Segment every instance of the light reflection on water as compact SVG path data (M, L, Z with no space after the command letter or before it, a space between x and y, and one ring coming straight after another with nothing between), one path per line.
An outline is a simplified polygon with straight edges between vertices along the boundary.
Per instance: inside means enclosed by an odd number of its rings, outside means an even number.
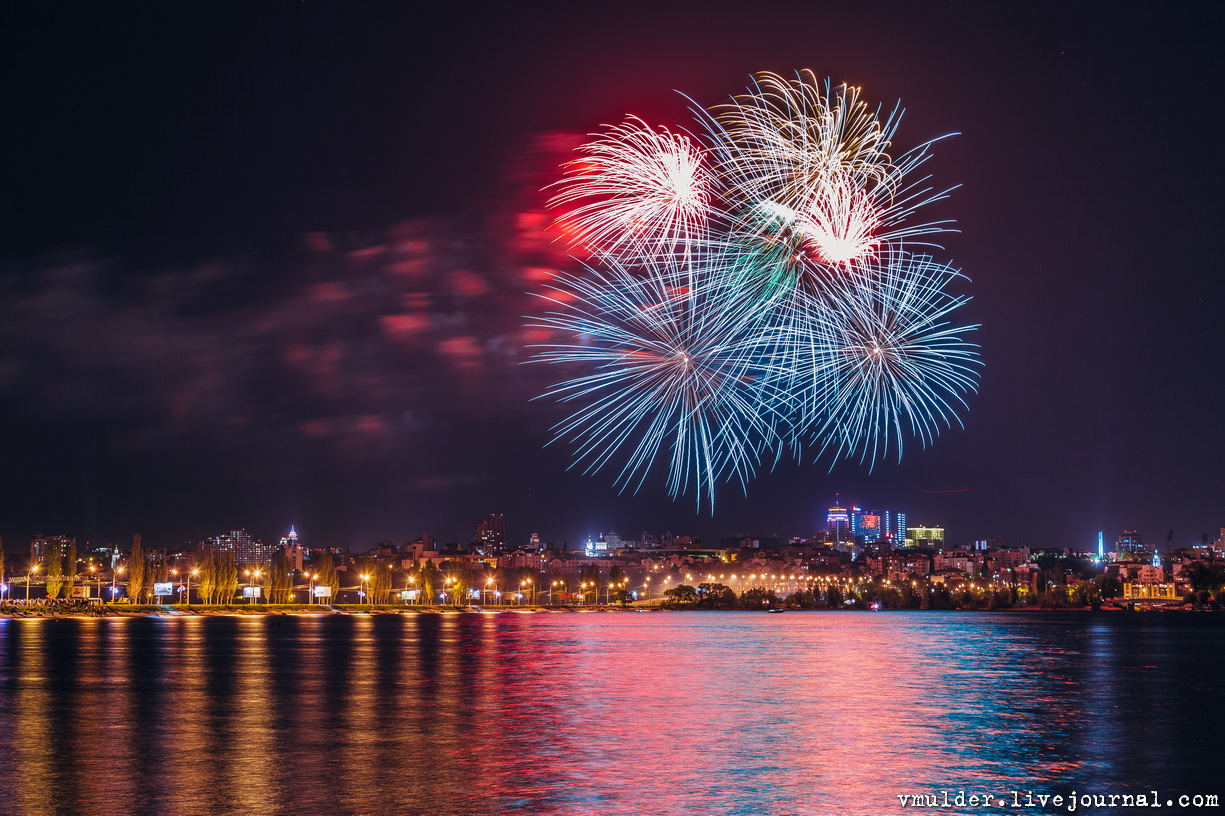
M0 620L0 814L494 814L900 814L896 794L971 791L1218 793L1225 629L1217 615L845 613L503 614Z

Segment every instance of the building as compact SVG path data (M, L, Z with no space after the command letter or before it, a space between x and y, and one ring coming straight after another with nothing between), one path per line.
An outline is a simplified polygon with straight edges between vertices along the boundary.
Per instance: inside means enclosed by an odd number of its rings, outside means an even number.
M851 508L850 517L850 529L856 543L868 544L883 539L882 520L880 514L868 512L857 506Z
M945 531L942 527L921 527L908 528L906 546L911 546L940 549L944 547Z
M907 525L905 512L894 509L887 509L881 515L882 534L884 538L892 542L894 546L905 546Z
M46 563L49 556L58 557L62 562L69 554L70 550L75 550L76 544L76 537L62 536L47 536L37 535L31 540L30 549L30 565L42 565Z
M1125 531L1121 535L1116 538L1115 552L1121 554L1125 553L1140 554L1144 553L1145 549L1142 535L1137 531Z
M487 516L476 523L475 530L475 541L478 551L486 555L501 553L504 549L505 541L504 514L496 513Z
M854 543L854 537L851 532L850 521L850 516L846 508L842 507L836 495L835 505L828 509L826 519L828 536L827 540L831 545L849 547Z
M298 535L293 525L291 525L290 531L280 539L280 547L281 551L286 557L294 570L302 571L304 562L305 551L299 540Z
M201 552L225 552L232 553L238 565L261 565L269 561L273 551L266 542L254 538L243 529L234 529L213 537L204 539L201 543Z

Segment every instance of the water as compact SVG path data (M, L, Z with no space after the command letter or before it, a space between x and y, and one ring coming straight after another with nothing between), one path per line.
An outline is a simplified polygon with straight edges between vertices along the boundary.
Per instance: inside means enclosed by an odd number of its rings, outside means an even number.
M943 613L506 613L501 614L1 620L0 628L0 814L262 814L557 814L736 814L1067 813L1067 807L1012 807L1011 792L1186 795L1223 793L1221 736L1225 731L1225 616L1179 614ZM900 807L897 794L945 792L991 792L1009 802L1005 807ZM1192 813L1179 807L1129 811L1078 807L1075 813Z

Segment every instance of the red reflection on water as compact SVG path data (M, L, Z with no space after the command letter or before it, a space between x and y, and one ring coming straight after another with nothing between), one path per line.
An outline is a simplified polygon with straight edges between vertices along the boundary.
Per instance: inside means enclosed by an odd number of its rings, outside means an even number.
M1174 675L1161 672L1168 636L1146 638L1111 627L1060 626L1021 616L838 613L530 614L507 613L262 618L0 621L0 705L11 739L0 747L0 812L66 814L250 812L317 814L382 813L685 814L896 813L898 793L1040 790L1129 780L1117 734L1126 733L1124 714L1097 707L1086 686L1136 671L1150 700L1164 701L1171 733L1188 733L1204 713L1169 716ZM1179 665L1199 687L1220 689L1219 660ZM1189 763L1174 739L1163 745L1169 763Z

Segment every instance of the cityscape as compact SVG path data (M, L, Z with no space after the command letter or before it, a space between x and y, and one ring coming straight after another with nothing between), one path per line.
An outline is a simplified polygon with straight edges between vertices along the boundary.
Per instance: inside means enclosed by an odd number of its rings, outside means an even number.
M24 561L10 557L0 589L0 598L21 614L59 600L78 612L110 605L152 605L151 610L230 605L314 605L331 610L342 604L441 608L606 606L636 608L857 609L1218 609L1225 598L1225 528L1193 547L1173 547L1173 533L1163 541L1147 541L1138 531L1100 532L1096 542L1082 549L1056 548L986 539L961 542L946 538L944 526L910 524L904 509L869 510L835 497L821 528L807 536L736 534L708 543L693 535L645 532L633 537L606 530L568 549L532 533L521 543L506 539L504 514L492 513L476 521L470 542L443 542L427 531L402 544L384 540L362 551L313 543L292 527L273 544L238 528L176 548L149 546L137 534L130 547L98 546L67 536L35 536Z
M1224 277L1214 237L1219 231L1221 4L771 0L755 3L623 0L605 3L86 2L0 5L4 132L0 245L0 816L1145 816L1219 810L1225 683Z

